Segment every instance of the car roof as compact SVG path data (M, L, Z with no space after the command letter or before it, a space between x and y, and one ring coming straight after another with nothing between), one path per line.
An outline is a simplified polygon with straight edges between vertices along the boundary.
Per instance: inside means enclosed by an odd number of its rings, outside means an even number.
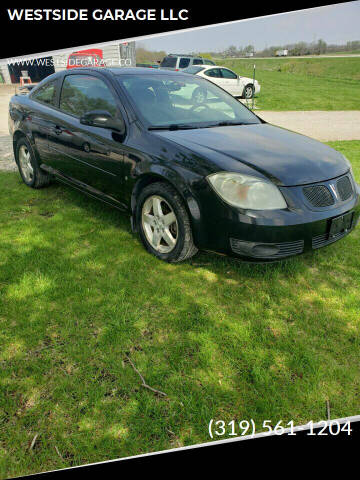
M230 68L224 66L216 65L195 65L198 66L202 66L204 71L205 70L216 68L222 68L226 69L231 70Z
M79 73L87 73L96 72L105 74L110 73L116 76L126 75L130 74L143 75L159 75L163 74L165 75L174 74L178 75L182 72L174 72L170 70L158 68L157 69L153 69L145 67L92 67L88 68L82 67L78 67L70 70L66 70L59 72L59 73L64 75L68 73L72 74Z
M69 70L68 69L57 72L50 75L37 84L31 92L36 91L40 87L44 86L48 81L52 81L60 77L64 77L65 75L84 74L90 74L96 72L109 77L110 76L135 75L155 75L159 76L163 75L190 76L190 74L185 73L181 71L177 72L161 68L153 69L145 67L120 67L116 68L102 67L93 67L89 68L83 67L79 67L77 68L73 68Z
M158 75L165 74L169 74L174 73L170 70L171 71L164 69L159 68L157 69L150 69L146 67L122 67L118 68L113 68L105 69L108 70L115 75L118 76L126 74L135 74L139 75L146 74ZM99 70L104 70L100 68Z
M160 75L167 76L171 75L191 77L193 76L182 71L177 72L170 70L158 68L157 69L153 69L145 67L120 67L116 68L102 67L93 67L89 68L83 67L76 67L78 68L67 69L56 72L46 77L33 88L29 93L31 94L46 84L66 75L83 74L97 72L109 77L113 76L132 75Z
M171 53L165 56L168 57L178 57L195 58L203 58L199 55L200 56L189 54L175 54Z

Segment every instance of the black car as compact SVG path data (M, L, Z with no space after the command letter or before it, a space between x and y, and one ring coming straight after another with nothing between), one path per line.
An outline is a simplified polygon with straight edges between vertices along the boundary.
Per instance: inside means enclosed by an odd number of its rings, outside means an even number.
M321 143L301 135L267 124L222 89L204 79L181 73L143 68L91 69L81 68L54 74L45 79L27 95L13 96L9 109L9 125L13 140L15 158L25 185L35 188L46 186L54 178L129 213L133 230L138 232L147 250L163 260L175 262L187 259L201 249L228 254L254 261L271 261L284 258L327 245L343 237L355 227L359 219L359 188L354 179L350 164L342 154Z

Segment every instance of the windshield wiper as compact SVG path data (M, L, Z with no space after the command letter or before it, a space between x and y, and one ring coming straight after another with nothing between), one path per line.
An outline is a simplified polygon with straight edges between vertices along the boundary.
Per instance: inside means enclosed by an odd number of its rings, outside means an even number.
M197 126L186 124L169 124L171 125L166 125L152 126L148 127L148 130L171 130L190 129L195 129L199 127Z
M192 129L209 128L223 126L246 125L256 124L255 123L249 122L227 121L222 121L220 122L214 123L207 125L197 124L199 125L189 124L179 124L161 125L157 126L155 125L148 127L148 130L171 130Z
M230 121L222 121L214 124L211 124L206 127L207 128L222 126L227 126L244 125L250 125L255 123L246 122Z

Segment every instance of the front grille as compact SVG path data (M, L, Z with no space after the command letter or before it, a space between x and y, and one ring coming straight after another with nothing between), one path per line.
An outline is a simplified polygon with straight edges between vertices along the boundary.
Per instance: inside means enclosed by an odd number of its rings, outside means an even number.
M338 233L331 237L330 238L328 233L327 233L313 237L312 242L312 247L313 249L317 249L326 246L339 240L345 236L349 233L349 231L345 232L345 231Z
M276 244L279 249L279 253L275 256L281 257L299 254L303 252L304 248L304 241L302 240L297 240L299 241L285 242L277 244Z
M309 203L315 207L325 207L333 205L335 202L334 198L331 193L327 186L323 185L313 185L309 186L303 187L303 191L305 196Z
M230 238L230 242L233 252L242 255L250 256L256 258L263 258L270 259L281 258L296 255L302 253L304 249L304 240L299 240L290 242L276 243L258 243L248 242L232 238Z
M350 180L348 176L344 176L338 180L336 185L338 193L342 201L348 200L352 195L353 193L353 188Z

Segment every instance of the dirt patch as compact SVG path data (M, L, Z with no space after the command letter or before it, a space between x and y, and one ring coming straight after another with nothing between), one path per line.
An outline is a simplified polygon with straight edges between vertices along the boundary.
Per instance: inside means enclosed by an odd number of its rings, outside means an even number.
M17 167L14 158L12 146L12 141L10 135L0 135L0 170L4 171L16 171Z

